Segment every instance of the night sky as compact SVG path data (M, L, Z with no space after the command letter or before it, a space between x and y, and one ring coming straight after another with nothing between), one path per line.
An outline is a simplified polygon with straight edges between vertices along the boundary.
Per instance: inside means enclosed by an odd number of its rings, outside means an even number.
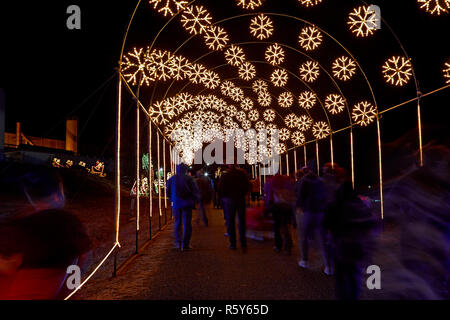
M6 119L7 131L13 132L16 120L22 122L24 131L27 135L64 139L64 119L70 115L79 117L80 151L87 155L112 157L115 122L116 79L112 77L118 62L122 38L136 1L121 1L115 2L100 0L70 1L60 0L52 2L20 1L3 1L0 5L1 42L0 51L1 62L0 85L6 89L7 101ZM389 56L402 54L399 46L385 26L372 39L357 39L351 35L345 25L349 11L363 2L348 0L325 0L318 8L304 9L294 0L267 0L261 11L288 13L311 21L331 33L354 53L370 78L381 110L415 97L415 87L412 82L404 89L394 89L384 83L381 74L381 65ZM444 63L450 59L448 47L450 26L450 14L439 17L432 16L420 10L415 0L372 1L381 7L383 16L397 34L413 61L421 91L425 93L444 85L442 70ZM126 49L130 49L135 45L148 45L167 20L153 11L147 1L142 1L136 20L132 27ZM416 126L416 108L409 104L402 111L389 113L383 117L383 140L388 143ZM449 106L450 90L423 100L423 125L448 125L448 118L442 116ZM189 37L175 20L170 28L161 34L155 46L164 49L173 49ZM198 0L211 11L216 21L245 11L239 10L232 0L212 1ZM82 12L82 31L66 29L66 8L73 4L80 5ZM249 20L240 20L235 23L227 22L225 26L235 42L250 38L248 34L240 37L242 28ZM206 51L200 40L194 40L181 51L187 56L197 57ZM127 97L124 104L126 134L131 135L133 131L132 101ZM294 30L274 35L282 42L298 35L298 27L285 21L284 30ZM346 90L355 90L355 96L366 96L365 88L353 83ZM368 145L374 146L373 127L361 131L361 137L370 136ZM335 53L324 49L320 58L335 57ZM261 46L248 49L251 56L261 52ZM142 93L146 99L151 95L151 91ZM223 76L230 76L227 70L223 70ZM365 146L366 142L361 141L357 145ZM124 137L133 141L133 136Z

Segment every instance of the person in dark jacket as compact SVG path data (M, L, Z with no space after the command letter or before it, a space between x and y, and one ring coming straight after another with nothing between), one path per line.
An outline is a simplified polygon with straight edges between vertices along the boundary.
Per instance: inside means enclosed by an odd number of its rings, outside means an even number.
M174 234L175 240L174 247L179 248L183 251L191 250L190 243L192 232L192 209L195 208L195 203L199 198L199 193L198 188L193 178L187 174L189 168L184 164L179 164L177 167L177 173L167 181L167 193L171 201L175 222ZM181 238L181 228L183 225L183 235Z
M204 174L203 169L197 172L195 180L199 190L199 214L197 220L198 224L201 218L206 226L208 226L208 222L207 213L205 207L207 205L210 203L213 197L213 186L212 182L210 178Z
M249 181L247 173L243 170L231 165L222 175L219 181L219 193L222 200L227 227L227 232L229 236L230 245L229 246L230 249L236 249L236 230L235 226L236 212L238 216L240 241L241 243L241 248L245 251L247 247L246 236L246 221L245 217L246 203L246 196L251 187Z
M325 268L324 270L325 274L330 275L332 272L328 251L326 247L326 233L323 227L323 223L325 212L326 199L324 182L319 177L310 170L305 170L306 174L300 181L296 187L297 199L296 207L301 209L302 215L300 230L301 237L300 241L301 245L301 259L299 262L299 266L303 268L308 268L308 257L309 245L308 240L312 235L316 235L320 248Z

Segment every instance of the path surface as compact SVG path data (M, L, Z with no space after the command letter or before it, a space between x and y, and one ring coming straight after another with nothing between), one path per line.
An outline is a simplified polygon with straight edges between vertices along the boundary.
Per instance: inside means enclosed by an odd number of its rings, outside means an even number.
M290 300L313 299L334 299L333 279L324 275L322 271L320 258L313 253L311 257L312 267L308 270L301 269L297 266L298 250L295 246L291 256L273 252L273 242L269 240L262 242L249 239L247 253L242 253L239 249L234 251L228 249L228 239L224 235L225 229L222 211L209 209L210 227L194 224L192 242L193 250L189 252L181 252L172 248L172 239L173 225L166 229L161 234L126 271L116 278L100 283L89 284L76 295L75 299L113 299L196 300L261 299Z

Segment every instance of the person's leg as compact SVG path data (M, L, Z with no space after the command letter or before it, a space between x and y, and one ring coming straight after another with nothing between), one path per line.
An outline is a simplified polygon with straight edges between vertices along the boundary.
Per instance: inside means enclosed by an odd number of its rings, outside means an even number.
M246 216L245 214L246 210L245 203L244 201L238 206L237 210L239 225L239 233L241 245L242 249L247 247L246 230Z
M282 246L281 227L281 223L280 214L279 210L276 205L273 205L272 208L273 225L274 239L274 244L275 250L280 251L282 250Z
M308 260L308 249L309 251L308 239L311 232L312 224L312 214L308 212L304 212L302 216L301 227L301 260L307 262Z
M236 206L233 200L229 199L224 199L223 202L224 211L226 212L227 224L227 232L229 236L230 246L232 247L236 247L236 233L235 224L236 210Z
M178 247L179 249L181 246L181 241L182 243L181 236L182 214L182 210L180 209L173 209L174 221L174 237L175 241L174 245Z
M315 225L314 227L316 231L317 239L319 241L319 245L322 257L323 257L324 267L328 270L330 270L331 266L329 255L329 251L326 242L326 231L323 225L324 214L323 213L319 213L314 217L315 219Z
M184 248L188 248L190 244L190 241L192 233L192 209L190 208L186 208L181 211L183 211L182 216L183 214L183 246Z
M208 226L208 221L206 212L205 205L204 201L200 201L199 204L199 206L203 222L204 222L205 226Z

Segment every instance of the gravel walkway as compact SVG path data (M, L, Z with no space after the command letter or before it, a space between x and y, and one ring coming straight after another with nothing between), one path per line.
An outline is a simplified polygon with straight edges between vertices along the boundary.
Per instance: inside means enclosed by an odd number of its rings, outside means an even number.
M91 281L75 295L74 299L124 299L141 300L145 299L156 300L214 300L245 299L271 300L334 299L333 279L324 275L321 270L320 258L313 252L310 258L313 264L310 270L302 270L297 266L298 250L295 246L291 257L281 253L276 253L272 250L273 244L271 240L259 241L249 239L247 253L243 253L239 250L233 251L228 249L228 240L224 235L225 229L222 211L209 209L210 227L194 224L192 242L193 250L189 252L181 252L172 248L172 240L173 225L164 230L158 238L118 277L104 281Z

